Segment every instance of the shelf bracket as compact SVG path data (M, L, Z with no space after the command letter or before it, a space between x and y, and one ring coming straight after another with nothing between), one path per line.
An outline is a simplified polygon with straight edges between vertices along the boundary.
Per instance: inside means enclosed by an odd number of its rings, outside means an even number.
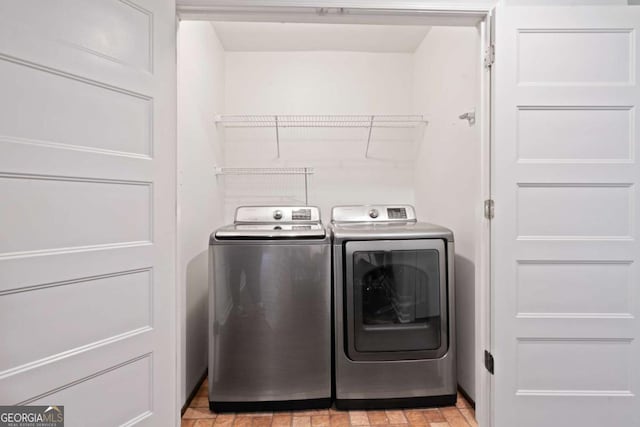
M375 116L373 114L370 119L370 123L368 136L366 149L365 154L365 158L368 158L368 155L371 138L373 125L374 120Z
M279 128L278 117L279 116L275 115L275 129L276 135L277 153L277 157L279 160L280 156L280 152L279 135Z
M308 181L309 169L305 167L304 170L304 174L305 200L305 205L308 205Z

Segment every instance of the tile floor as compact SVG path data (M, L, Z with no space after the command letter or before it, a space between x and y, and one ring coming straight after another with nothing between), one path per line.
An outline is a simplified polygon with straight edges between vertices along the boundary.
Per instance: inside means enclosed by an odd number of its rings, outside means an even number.
M458 394L458 400L456 406L436 408L426 408L397 410L355 411L339 411L334 408L319 410L284 412L244 413L229 413L217 414L209 411L207 383L206 380L184 414L182 420L182 427L361 427L374 426L397 427L477 427L474 410L462 396Z

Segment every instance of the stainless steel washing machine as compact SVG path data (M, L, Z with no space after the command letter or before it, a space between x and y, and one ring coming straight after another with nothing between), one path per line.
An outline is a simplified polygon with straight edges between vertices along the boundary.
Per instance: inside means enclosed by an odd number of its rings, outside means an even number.
M329 237L321 222L319 208L303 206L260 206L237 208L234 224L220 228L210 236L209 367L209 394L210 408L218 412L330 407L331 401L331 250Z
M331 228L333 243L335 324L334 335L335 357L335 390L336 406L341 409L360 409L450 405L456 402L454 299L454 244L452 231L436 225L418 222L413 207L408 205L381 205L377 206L341 206L333 208Z

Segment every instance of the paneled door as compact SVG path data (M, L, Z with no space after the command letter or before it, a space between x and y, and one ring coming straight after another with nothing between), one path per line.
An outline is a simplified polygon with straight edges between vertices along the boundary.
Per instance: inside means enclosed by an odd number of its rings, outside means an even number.
M640 425L640 349L639 345L640 251L640 167L638 160L640 133L640 94L638 64L640 53L640 7L501 7L497 10L495 40L492 192L495 203L495 217L492 223L493 326L492 349L495 360L493 408L495 427L609 426L627 427Z
M65 405L66 426L173 425L178 424L175 369L175 69L175 1L137 0L0 1L0 404Z

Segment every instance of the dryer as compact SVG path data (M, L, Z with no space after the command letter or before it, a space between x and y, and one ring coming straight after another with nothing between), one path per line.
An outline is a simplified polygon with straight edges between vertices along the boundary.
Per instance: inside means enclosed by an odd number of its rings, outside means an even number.
M440 226L417 221L414 208L409 205L371 205L367 206L339 206L333 208L330 228L333 238L335 391L336 406L341 409L360 409L450 405L455 403L457 386L455 367L454 282L454 241L452 231Z

